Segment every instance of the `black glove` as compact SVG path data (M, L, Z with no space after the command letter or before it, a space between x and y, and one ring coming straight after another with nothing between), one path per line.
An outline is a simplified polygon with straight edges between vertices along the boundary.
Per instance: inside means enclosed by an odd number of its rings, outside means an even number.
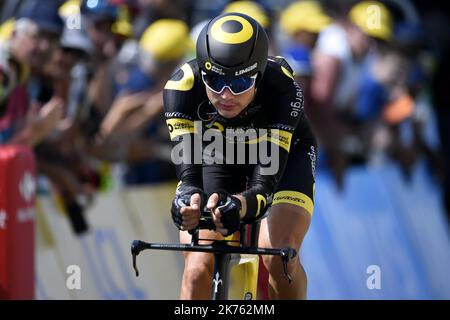
M240 200L236 197L231 195L226 192L218 192L219 197L218 208L221 214L220 220L223 225L228 231L226 236L230 235L239 230L240 220L240 213L242 205Z
M177 190L174 200L172 202L171 212L172 218L176 226L181 230L183 219L180 211L182 207L189 206L191 197L194 194L199 193L201 198L200 210L202 210L206 202L206 196L202 189L196 187L190 186L185 186L181 185Z

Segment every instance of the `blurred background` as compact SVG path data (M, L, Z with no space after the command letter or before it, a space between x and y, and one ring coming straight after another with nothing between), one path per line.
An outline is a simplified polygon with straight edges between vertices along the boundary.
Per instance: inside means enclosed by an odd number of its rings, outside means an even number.
M308 278L308 299L450 299L450 160L449 41L450 23L448 14L437 3L421 0L359 1L348 0L298 1L285 0L237 1L215 0L0 0L0 299L177 299L183 266L181 254L158 252L147 254L139 261L143 275L136 279L131 266L130 245L133 238L156 242L178 242L178 233L169 216L169 207L176 185L174 168L170 159L170 145L162 111L162 88L174 70L195 56L195 39L208 20L223 12L242 12L255 18L266 30L270 39L270 55L281 55L289 62L305 94L305 110L319 141L316 169L315 209L311 226L300 253ZM80 284L72 278L80 271Z

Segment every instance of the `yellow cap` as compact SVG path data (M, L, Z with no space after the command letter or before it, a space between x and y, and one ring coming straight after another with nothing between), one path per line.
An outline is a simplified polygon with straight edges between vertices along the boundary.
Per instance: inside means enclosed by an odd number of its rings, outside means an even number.
M349 17L352 22L360 28L363 32L369 36L387 41L391 39L392 35L392 18L391 14L385 5L377 1L362 1L352 7L349 13Z
M124 6L120 6L117 19L113 24L111 28L113 33L129 38L133 36L133 27L131 23L131 20L129 11L127 6L123 5Z
M299 1L291 4L282 13L280 21L281 28L286 32L291 35L299 31L307 31L313 33L318 33L330 24L332 20L323 10L319 2L315 1Z
M234 12L245 14L256 20L263 28L267 28L269 25L269 19L264 10L259 4L252 1L236 1L229 4L224 8L223 13L227 13Z
M10 39L13 32L14 31L15 21L12 17L11 19L6 20L4 23L0 25L0 41L7 41Z
M183 57L191 47L193 44L190 38L188 26L183 21L174 19L160 19L151 24L144 32L140 40L140 44L143 49L151 54L156 59L160 61L171 61L179 59Z
M59 8L58 12L61 18L66 18L72 15L76 15L80 14L80 10L81 0L69 0L62 4Z

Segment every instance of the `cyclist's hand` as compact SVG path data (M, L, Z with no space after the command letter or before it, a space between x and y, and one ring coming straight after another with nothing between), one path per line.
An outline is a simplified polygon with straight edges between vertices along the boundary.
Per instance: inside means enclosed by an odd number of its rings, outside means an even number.
M203 192L199 189L191 187L187 187L177 191L177 193L172 203L172 208L171 210L172 218L176 226L181 230L190 230L194 229L198 225L200 217L200 210L202 206L202 198Z
M190 202L190 206L188 206L181 208L180 212L182 216L183 221L181 230L191 230L197 227L198 224L200 219L201 197L199 193L198 193L191 195Z
M240 219L241 204L240 200L236 197L223 192L211 194L207 204L207 208L211 210L212 214L213 220L216 226L216 231L226 236L230 235L235 232L239 229Z

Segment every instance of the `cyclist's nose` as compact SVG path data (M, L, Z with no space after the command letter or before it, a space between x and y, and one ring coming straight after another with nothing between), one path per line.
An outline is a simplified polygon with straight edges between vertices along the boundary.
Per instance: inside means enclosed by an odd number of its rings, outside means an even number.
M224 88L224 89L220 95L223 100L230 100L234 98L234 96L230 89L228 87Z

